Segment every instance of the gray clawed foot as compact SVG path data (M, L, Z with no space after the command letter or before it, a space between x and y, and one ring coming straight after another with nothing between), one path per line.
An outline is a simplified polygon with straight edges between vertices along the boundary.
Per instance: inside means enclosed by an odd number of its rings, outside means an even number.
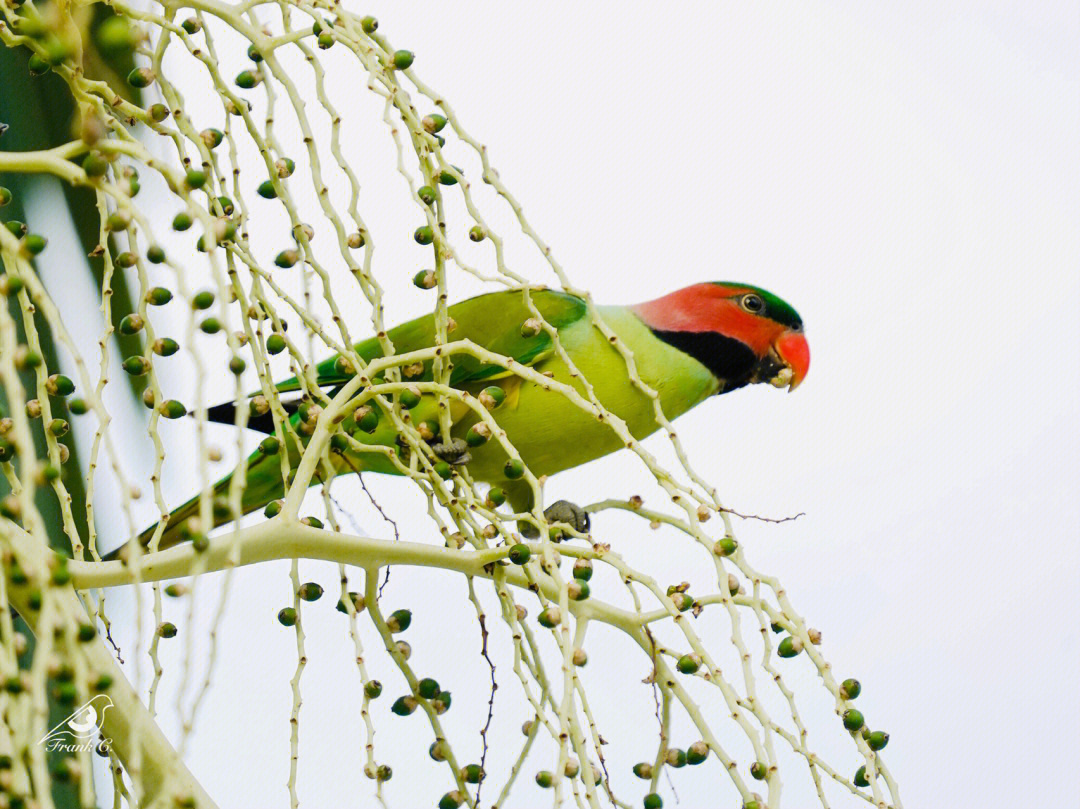
M452 465L463 465L471 461L471 456L468 450L468 445L462 438L452 438L449 442L443 443L438 443L431 446L432 452L442 460Z
M590 519L588 513L578 505L566 500L559 500L547 507L544 512L545 516L549 523L563 523L569 526L578 533L587 533L590 527ZM523 536L527 538L535 538L539 536L539 530L532 523L521 521L518 527Z

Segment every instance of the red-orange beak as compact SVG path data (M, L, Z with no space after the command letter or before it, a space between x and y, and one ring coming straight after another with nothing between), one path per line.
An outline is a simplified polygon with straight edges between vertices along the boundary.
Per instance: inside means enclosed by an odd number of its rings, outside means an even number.
M808 344L803 333L789 330L784 332L774 343L773 349L785 366L790 369L789 392L794 391L805 377L808 371L810 362L810 356Z

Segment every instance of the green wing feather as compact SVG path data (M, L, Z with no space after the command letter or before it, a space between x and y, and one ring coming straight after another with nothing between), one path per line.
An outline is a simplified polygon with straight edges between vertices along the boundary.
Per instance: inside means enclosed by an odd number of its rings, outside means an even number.
M521 290L509 290L475 297L450 306L447 313L458 325L449 336L451 341L467 339L495 353L512 358L523 365L532 365L549 355L553 349L552 339L545 330L534 336L522 336L522 324L533 316ZM579 297L552 290L533 290L529 296L546 321L558 330L579 321L588 312L585 302ZM435 319L432 313L390 329L387 334L397 355L427 348L435 344ZM495 377L506 372L501 366L486 364L468 354L456 354L452 359L451 385L459 385ZM319 387L332 387L346 382L351 376L337 368L338 355L321 362L316 368ZM356 345L355 349L362 359L369 362L384 355L378 339L373 337ZM298 390L300 386L295 377L276 385L280 392ZM425 362L424 374L413 378L417 381L431 380L432 364L430 360Z

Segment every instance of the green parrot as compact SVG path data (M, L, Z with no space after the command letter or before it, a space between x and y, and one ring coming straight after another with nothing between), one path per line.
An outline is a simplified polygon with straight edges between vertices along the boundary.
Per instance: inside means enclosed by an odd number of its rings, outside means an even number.
M637 306L597 306L604 321L632 353L640 379L658 392L665 416L673 419L715 394L766 381L794 390L808 373L809 351L798 312L778 297L755 286L726 282L699 283ZM464 354L452 355L451 386L480 398L535 476L550 475L598 458L624 446L614 431L558 393ZM546 321L558 331L560 344L606 408L624 420L633 437L640 439L659 429L651 400L629 381L623 358L590 320L584 299L557 290L533 289L530 297ZM448 307L455 326L450 340L466 339L583 392L583 386L556 352L550 334L528 322L533 316L520 289L480 295ZM407 412L430 444L434 455L451 464L465 464L473 479L501 488L516 513L533 509L532 488L507 470L508 456L494 439L475 446L478 416L465 404L451 400L452 433L449 442L439 438L437 397L424 394ZM244 515L284 496L279 447L292 443L292 469L300 459L294 441L278 434L279 442L270 441L271 454L261 448L249 457L241 504ZM363 444L401 452L391 420L376 407L364 408L342 422L341 429ZM331 454L338 474L365 472L399 474L386 452L353 451L342 443L343 452ZM388 335L398 354L431 347L435 340L434 316L429 314L389 330ZM184 522L200 510L197 496L170 514L158 546L162 550L185 539ZM349 365L332 356L317 366L317 384L331 395L353 375ZM587 531L588 516L571 502L559 501L545 511L547 518ZM233 424L237 405L231 402L209 409L210 420ZM251 413L248 428L274 434L273 417L269 412ZM354 348L366 362L383 356L379 341L372 337ZM404 377L406 382L432 380L431 361ZM290 405L292 426L301 427L308 407ZM281 394L301 389L295 377L275 386ZM214 509L214 526L232 521L233 517L221 507ZM226 494L231 474L213 486L216 498ZM156 525L139 536L148 545Z

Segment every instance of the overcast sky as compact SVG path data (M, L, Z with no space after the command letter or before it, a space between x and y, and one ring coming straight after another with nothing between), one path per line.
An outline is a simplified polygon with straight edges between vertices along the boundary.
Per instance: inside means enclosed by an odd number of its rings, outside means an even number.
M784 582L795 605L825 636L824 650L839 676L859 676L867 719L893 736L885 756L908 807L1075 805L1077 791L1078 563L1080 276L1080 11L1075 3L948 3L564 4L377 2L354 10L375 13L394 44L417 52L416 70L455 105L572 279L603 303L634 303L701 280L742 280L776 291L803 315L813 358L808 379L792 397L762 385L709 401L677 422L694 465L734 509L771 516L806 515L785 525L736 524L750 563ZM295 640L273 620L290 593L286 564L240 571L232 584L210 693L203 702L189 754L192 769L223 807L284 804ZM360 774L359 679L332 603L308 622L299 786L303 806L370 806L371 783ZM475 623L456 578L400 570L392 576L387 599L415 611L414 658L455 692L452 728L474 735L486 696ZM637 805L644 790L628 769L656 749L646 661L627 645L596 632L586 676L622 797ZM392 696L379 702L377 749L397 774L385 790L393 806L429 806L450 785L427 757L421 717L401 721L386 711L402 684L374 647L369 664ZM364 171L363 215L407 235L415 224L383 129L344 142L345 153ZM634 521L601 515L594 533L666 584L693 576L688 550L672 535L651 534ZM655 492L639 465L621 454L554 478L548 492L581 502ZM665 806L736 805L725 775L715 763L674 774L678 799L662 781ZM417 255L407 241L386 248L376 265L401 317L428 305L409 285ZM409 539L434 541L414 494L401 480L368 481ZM510 742L492 755L509 763L525 714L506 666L495 730ZM828 738L836 718L813 708L819 687L808 665L793 681L808 700L811 732ZM390 536L353 486L338 493L365 532ZM800 771L785 776L785 806L811 805ZM551 799L525 776L510 804L543 805ZM329 51L346 106L364 91ZM180 676L184 647L178 639L166 655L166 694ZM303 576L336 588L334 567L305 563ZM197 483L174 469L167 485L178 503ZM532 257L519 267L536 280L553 281ZM859 762L840 744L833 760L846 772ZM229 391L211 378L207 401ZM727 637L718 624L710 641L723 648ZM173 723L172 696L165 697L164 722ZM552 766L535 755L525 773ZM833 806L863 805L838 794ZM265 253L282 249L267 232ZM364 313L350 327L366 335Z

